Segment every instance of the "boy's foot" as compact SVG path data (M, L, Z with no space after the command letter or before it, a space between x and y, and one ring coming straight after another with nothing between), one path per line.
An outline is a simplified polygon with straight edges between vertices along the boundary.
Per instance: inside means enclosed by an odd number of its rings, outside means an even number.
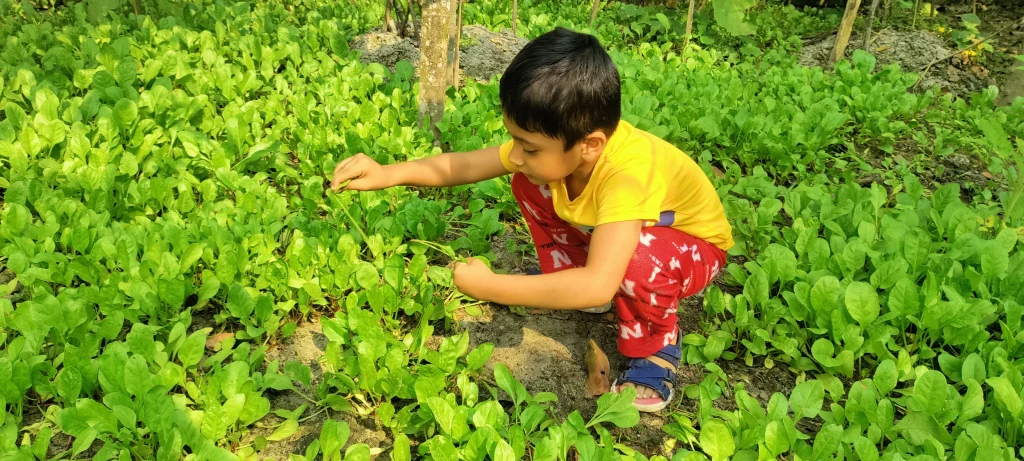
M674 341L654 354L643 359L631 359L628 363L627 368L612 385L612 392L619 392L627 386L635 386L638 391L633 405L641 412L656 412L662 410L670 404L674 395L674 386L676 382L676 369L681 357L681 348L678 343L678 333Z
M612 301L603 305L595 307L583 309L578 309L582 312L596 314L600 314L605 313L611 310L612 306ZM533 267L526 269L526 275L538 275L542 273L540 269Z

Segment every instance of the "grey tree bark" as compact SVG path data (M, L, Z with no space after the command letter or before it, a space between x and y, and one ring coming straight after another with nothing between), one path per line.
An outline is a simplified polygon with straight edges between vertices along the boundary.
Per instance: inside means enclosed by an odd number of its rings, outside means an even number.
M449 68L449 39L451 24L451 0L424 0L422 4L420 40L421 55L417 70L420 84L419 101L419 119L420 125L431 130L435 134L436 143L440 143L440 133L436 125L442 118L444 111L445 92L448 84Z
M880 0L872 0L870 11L867 23L865 36L863 42L863 49L867 51L870 44L873 25L876 16L876 12L880 2Z

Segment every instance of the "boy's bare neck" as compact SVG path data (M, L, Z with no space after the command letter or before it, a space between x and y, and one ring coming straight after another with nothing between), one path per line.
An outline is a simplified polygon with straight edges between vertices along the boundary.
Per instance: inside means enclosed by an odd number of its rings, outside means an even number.
M566 190L569 195L569 199L573 200L579 196L583 191L588 183L597 164L597 160L590 162L585 162L582 164L567 177L565 178Z

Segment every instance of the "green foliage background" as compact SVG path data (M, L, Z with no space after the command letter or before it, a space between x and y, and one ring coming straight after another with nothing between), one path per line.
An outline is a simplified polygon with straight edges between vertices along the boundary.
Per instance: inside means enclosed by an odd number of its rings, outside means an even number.
M136 17L130 4L75 3L41 13L22 3L0 3L0 191L0 261L11 276L0 299L0 450L2 459L249 459L269 443L289 438L310 416L328 416L317 440L291 459L367 459L376 454L366 444L352 443L342 413L370 419L393 438L392 459L567 459L644 458L616 440L614 429L638 423L628 395L601 397L595 415L552 416L553 394L531 393L500 364L491 378L480 373L494 346L469 349L469 338L451 325L454 311L472 304L453 290L446 263L458 254L491 254L489 239L520 226L505 179L444 191L396 189L358 195L324 192L326 178L337 162L360 151L388 163L437 154L430 133L418 128L413 68L361 64L346 43L380 21L382 6L344 2L206 2L142 4L145 14ZM625 120L668 139L698 159L722 196L738 238L723 286L708 289L700 331L684 337L686 363L705 368L706 379L681 391L699 404L696 414L673 410L664 431L677 449L662 458L1012 459L1020 454L1024 382L1021 377L1022 264L1019 159L1024 149L1024 100L996 108L994 88L965 100L932 91L910 91L918 77L891 65L876 72L874 57L860 50L830 72L798 65L799 36L834 29L837 12L777 6L753 9L741 24L717 18L725 3L698 14L692 45L682 50L685 18L675 9L608 4L594 30L588 29L589 4L523 0L520 33L529 38L559 25L592 31L608 46L622 73ZM460 151L504 140L494 80L450 91L440 140ZM797 388L764 404L728 382L718 362L756 360L798 372ZM304 364L266 360L267 346L290 336L302 320L319 322L328 340L318 383ZM945 183L941 158L967 154L994 179L979 183ZM497 29L511 25L507 4L484 0L466 4L466 21ZM294 392L308 403L297 409L272 408L271 396ZM253 430L271 413L283 419L271 435L256 437ZM210 351L206 341L222 330L235 333ZM448 336L436 350L425 344L437 332ZM735 401L733 411L721 411L721 398ZM62 433L71 446L52 443Z

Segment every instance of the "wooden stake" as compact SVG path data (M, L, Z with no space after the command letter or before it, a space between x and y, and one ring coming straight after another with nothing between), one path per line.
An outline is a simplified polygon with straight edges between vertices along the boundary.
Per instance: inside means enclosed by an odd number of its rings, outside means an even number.
M833 64L839 61L844 55L849 41L860 4L860 0L848 0L843 18L839 28L833 53L832 60Z
M684 41L684 50L687 48L691 38L694 13L695 0L689 0L686 28L686 35Z
M518 9L518 0L513 0L512 23L512 34L517 36Z
M452 84L457 91L459 87L460 63L460 45L463 26L463 0L458 0L458 5L457 18L454 53L454 58L452 68Z
M393 5L393 0L386 0L386 3L384 15L384 32L386 33L391 32L391 28L390 24L391 20Z
M873 0L871 6L868 20L863 42L863 49L867 51L870 44L871 37L873 24L878 6L879 6L880 0Z
M590 17L589 24L592 28L593 27L599 8L600 4L600 0L594 0Z
M913 15L912 23L912 27L916 27L916 23L920 8L920 0L915 0L914 10Z

